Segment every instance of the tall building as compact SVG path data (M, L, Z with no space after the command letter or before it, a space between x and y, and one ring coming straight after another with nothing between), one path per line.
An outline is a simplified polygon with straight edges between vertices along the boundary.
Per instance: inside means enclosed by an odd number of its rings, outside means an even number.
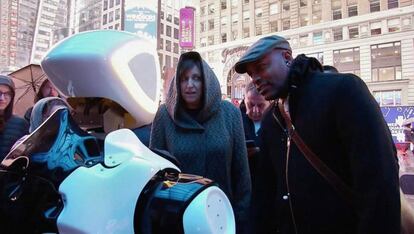
M17 67L17 37L18 15L18 0L1 0L0 9L0 73L4 73L14 69Z
M381 105L414 105L414 29L413 24L414 8L412 0L281 0L261 0L257 1L245 0L201 0L197 15L197 49L213 68L220 80L222 92L233 98L242 98L245 84L249 77L235 73L233 67L240 57L251 44L263 36L277 34L288 39L292 47L294 55L302 53L318 58L323 64L335 65L341 72L349 72L357 74L365 81L375 97Z
M37 15L38 8L40 0L19 0L19 6L18 17L17 50L16 66L20 68L25 66L29 64L30 57L33 44L33 39L35 30Z
M71 9L69 27L71 30L71 34L79 33L80 32L92 30L96 30L101 28L102 16L102 6L103 0L73 0L71 3Z
M41 60L45 54L53 44L60 40L69 35L69 18L70 0L40 0L37 15L35 32L34 33L32 49L31 54L30 63L38 64Z

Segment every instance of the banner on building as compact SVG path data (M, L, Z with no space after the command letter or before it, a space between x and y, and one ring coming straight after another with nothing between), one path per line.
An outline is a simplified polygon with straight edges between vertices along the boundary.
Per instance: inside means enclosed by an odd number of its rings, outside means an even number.
M385 120L387 123L392 135L392 137L395 143L403 142L405 141L405 137L403 132L404 124L410 123L411 121L414 122L414 106L393 106L391 107L381 107L381 110Z
M187 7L180 9L179 40L179 44L181 48L191 49L194 48L194 37L195 29L194 24L195 26L194 18L195 20L194 13L195 9L191 7Z
M157 21L158 5L158 1L150 0L125 0L124 29L126 31L137 34L140 37L147 39L151 41L156 48L157 44Z

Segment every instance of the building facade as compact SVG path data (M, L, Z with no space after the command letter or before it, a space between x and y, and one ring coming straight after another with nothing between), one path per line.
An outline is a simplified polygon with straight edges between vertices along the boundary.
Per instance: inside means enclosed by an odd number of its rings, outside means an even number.
M2 0L0 6L0 72L5 73L16 68L17 66L17 40L18 18L18 0Z
M414 105L414 29L413 25L414 9L413 0L372 0L368 1L354 0L264 0L260 1L238 0L222 0L218 1L202 0L197 16L197 49L213 68L220 80L222 92L233 98L239 99L243 97L243 90L246 83L250 78L246 75L241 75L234 72L233 66L250 45L263 36L275 34L282 36L288 39L292 47L294 55L303 53L316 58L323 63L335 66L342 72L348 72L356 74L364 80L373 94L381 105Z
M69 18L70 0L40 0L37 14L36 25L34 34L31 54L30 63L39 64L41 60L45 54L51 47L54 44L60 40L68 36L70 31L69 28Z

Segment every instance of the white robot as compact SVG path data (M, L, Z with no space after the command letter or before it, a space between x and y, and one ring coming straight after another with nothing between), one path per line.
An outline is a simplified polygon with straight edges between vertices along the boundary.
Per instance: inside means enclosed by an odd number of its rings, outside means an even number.
M68 109L59 109L0 163L7 172L13 173L16 182L7 189L10 202L25 198L27 191L36 198L37 205L31 212L38 216L38 232L80 233L235 233L235 223L232 207L226 195L211 180L194 175L182 174L171 156L162 152L148 149L129 128L137 128L150 124L158 107L160 83L160 72L156 50L146 41L126 32L104 30L80 33L66 39L50 50L41 63L43 69L52 82L73 107L71 115ZM29 188L36 184L36 190Z

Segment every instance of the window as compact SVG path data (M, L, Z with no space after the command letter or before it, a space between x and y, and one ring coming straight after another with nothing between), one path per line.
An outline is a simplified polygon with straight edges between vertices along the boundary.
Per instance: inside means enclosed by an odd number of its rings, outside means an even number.
M300 46L307 46L308 44L308 34L302 34L304 35L299 35L299 42Z
M255 8L255 13L256 17L262 17L263 13L263 12L262 8L257 8L256 10Z
M200 43L201 47L203 47L207 46L207 40L205 37L200 39Z
M270 32L277 32L278 30L278 26L277 21L270 21L269 25L270 29Z
M375 91L374 90L373 95L380 106L397 106L401 105L401 90L387 90L383 91Z
M323 44L324 41L323 40L322 32L314 32L313 35L313 43L314 45Z
M370 10L371 14L372 12L376 12L380 11L380 0L370 0Z
M212 19L208 21L208 26L209 24L208 29L210 30L214 29L214 19Z
M200 8L200 13L201 15L205 15L206 13L206 7L204 6Z
M290 9L290 2L288 1L283 1L282 4L282 8L284 12L291 10Z
M120 0L116 0L115 6L116 5L120 5Z
M208 7L209 14L214 14L215 10L215 7L213 3L211 4L209 4Z
M164 34L164 26L161 22L159 28L160 26L160 33L163 34Z
M333 51L333 56L334 66L341 72L353 73L358 75L360 72L360 52L359 47L353 47L355 48L342 49Z
M227 0L221 0L221 9L223 10L227 9Z
M163 44L164 40L160 38L159 49L163 50L164 48L164 42Z
M165 67L169 67L167 68L171 67L171 57L167 55L165 57Z
M371 55L372 77L372 81L380 81L397 80L402 79L401 70L401 42L391 42L393 43L388 43L373 45L371 47Z
M179 39L179 29L175 28L174 29L174 37L175 39Z
M232 33L232 39L235 40L237 39L238 35L238 31L237 30L233 30Z
M272 15L279 13L279 7L278 3L273 3L269 5L269 14Z
M324 63L323 56L323 52L319 52L315 53L311 53L306 55L309 57L313 57L315 58L322 64Z
M104 11L108 9L108 0L104 0L103 5L103 9Z
M109 8L112 8L114 5L114 0L109 0Z
M172 22L172 15L171 14L167 14L167 19L165 19L169 22Z
M170 25L169 27L167 24L166 29L166 35L169 37L171 37L172 33L172 29Z
M171 46L171 42L172 41L166 40L166 49L165 47L166 51L171 51L172 50Z
M351 39L358 38L359 36L359 30L358 26L350 26L352 27L348 27L349 34L349 38Z
M107 14L104 14L103 17L103 24L107 24Z
M374 22L370 24L371 35L380 35L381 33L381 22Z
M300 7L304 7L307 6L307 0L300 0Z
M245 5L246 4L249 3L249 0L244 0Z
M248 21L250 18L250 12L248 11L244 11L243 14L243 20Z
M178 43L174 43L174 53L178 54L179 52L179 47Z
M399 32L401 29L401 23L399 18L394 18L396 19L389 19L387 22L388 28L388 32Z
M332 12L332 16L333 20L343 19L342 18L342 14L341 9L336 9L338 10L333 10Z
M120 9L118 9L120 8L116 9L115 14L115 18L116 20L120 19Z
M227 16L223 16L222 18L221 16L221 26L224 27L227 25L227 20L228 22Z
M322 13L320 8L319 10L313 12L312 19L313 24L316 24L321 22Z
M250 32L249 28L243 28L243 38L248 38L250 34Z
M333 31L334 42L335 41L343 40L343 33L342 28L335 28L331 31Z
M228 42L227 41L227 33L222 33L221 35L221 39L222 43Z
M388 0L388 9L397 8L399 5L398 0Z
M256 25L256 35L262 35L262 25Z
M174 56L173 60L173 64L174 68L176 68L178 64L178 58L175 58Z
M206 26L205 22L200 22L200 30L201 32L205 32L206 28Z
M209 36L208 39L208 45L214 45L214 36Z
M233 24L237 24L238 22L238 14L233 14L232 17L232 22Z
M358 14L358 12L357 5L352 5L354 6L348 6L348 17L357 16Z
M283 20L282 25L283 30L287 30L290 29L290 21L288 18L287 20Z
M301 27L309 25L309 17L305 14L304 14L300 16L300 25Z
M178 17L174 17L174 23L175 25L179 25L179 18Z
M238 5L238 0L232 0L231 3L232 7L237 7Z

